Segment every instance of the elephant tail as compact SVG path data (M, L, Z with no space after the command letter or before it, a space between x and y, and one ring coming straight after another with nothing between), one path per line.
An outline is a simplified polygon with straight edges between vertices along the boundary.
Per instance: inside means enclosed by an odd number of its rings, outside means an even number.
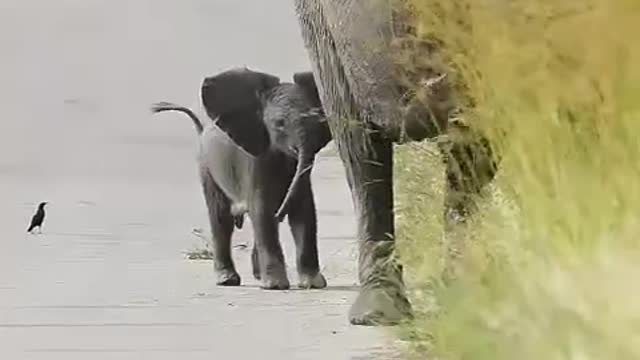
M189 116L193 122L193 123L199 136L203 131L203 126L200 120L191 109L178 105L168 102L160 102L154 103L151 107L151 112L156 113L167 111L175 111L182 112Z

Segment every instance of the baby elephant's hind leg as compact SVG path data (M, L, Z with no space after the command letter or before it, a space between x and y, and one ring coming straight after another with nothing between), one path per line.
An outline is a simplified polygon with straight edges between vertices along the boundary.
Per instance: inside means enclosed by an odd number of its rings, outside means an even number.
M317 242L317 216L310 179L306 178L299 186L298 191L290 206L287 217L296 246L297 267L299 278L299 286L302 288L323 288L327 286L326 280L320 271L319 264Z
M223 286L240 286L241 279L235 268L231 254L231 237L233 232L234 220L231 211L230 201L218 186L207 170L201 169L201 180L208 213L213 241L214 268L217 279L215 284Z

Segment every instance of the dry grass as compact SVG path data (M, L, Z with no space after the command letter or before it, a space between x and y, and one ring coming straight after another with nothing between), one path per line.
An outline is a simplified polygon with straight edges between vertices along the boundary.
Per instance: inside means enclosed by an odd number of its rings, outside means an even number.
M185 256L190 260L213 260L213 253L211 241L208 236L205 230L196 228L192 230L192 234L201 240L201 246L194 247L185 252Z
M640 42L635 38L640 22L640 3L636 0L536 0L410 0L418 17L419 37L441 41L444 50L441 60L465 97L473 100L474 107L465 109L468 122L487 133L503 156L499 178L495 182L491 198L483 206L481 214L462 237L465 245L458 281L444 288L437 280L442 267L442 208L442 173L438 158L425 143L400 148L398 170L399 235L414 294L414 302L421 314L406 330L411 334L415 353L448 359L640 359L640 291L634 287L635 276L640 273L639 251L640 177Z

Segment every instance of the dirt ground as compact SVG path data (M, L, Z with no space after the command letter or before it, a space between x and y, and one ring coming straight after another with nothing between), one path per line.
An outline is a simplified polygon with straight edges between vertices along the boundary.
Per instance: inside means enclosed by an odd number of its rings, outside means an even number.
M255 359L391 359L392 339L383 329L349 326L346 313L356 294L355 275L354 217L342 166L330 149L321 155L313 174L318 209L321 265L330 286L325 290L261 291L251 275L249 256L252 239L250 224L234 235L234 254L244 285L236 288L215 287L211 262L186 260L185 252L203 245L193 229L208 229L205 207L196 175L194 132L189 120L179 115L151 115L148 110L150 102L168 100L191 106L201 114L197 93L201 78L230 66L247 65L290 79L292 72L308 69L290 0L223 1L125 0L65 0L61 1L7 0L0 5L0 44L4 50L0 62L0 103L4 112L0 124L0 359ZM39 201L50 201L42 236L25 234L29 219ZM296 280L293 257L293 243L285 222L280 229L293 284Z

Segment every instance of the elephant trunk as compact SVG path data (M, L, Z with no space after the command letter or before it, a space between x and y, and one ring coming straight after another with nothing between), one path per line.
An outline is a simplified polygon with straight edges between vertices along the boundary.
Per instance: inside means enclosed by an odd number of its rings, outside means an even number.
M309 176L313 166L315 157L313 152L309 153L305 151L300 151L294 176L289 186L286 194L280 206L275 215L278 222L282 222L287 212L287 207L303 177L304 176Z

